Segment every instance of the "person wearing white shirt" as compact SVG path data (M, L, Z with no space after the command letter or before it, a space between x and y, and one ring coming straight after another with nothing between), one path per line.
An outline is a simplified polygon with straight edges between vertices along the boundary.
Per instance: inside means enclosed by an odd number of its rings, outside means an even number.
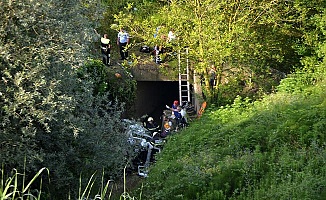
M174 29L171 29L168 34L168 41L171 42L171 41L176 39L176 37L174 33Z
M121 28L118 34L117 40L117 44L119 47L120 52L121 60L125 60L128 56L127 46L129 43L129 34L122 28Z

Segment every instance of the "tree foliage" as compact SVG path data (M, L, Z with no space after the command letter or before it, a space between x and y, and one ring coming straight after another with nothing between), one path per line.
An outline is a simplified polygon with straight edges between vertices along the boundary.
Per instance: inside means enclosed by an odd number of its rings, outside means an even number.
M326 182L325 152L326 139L324 130L326 126L325 93L325 63L317 63L314 72L301 70L290 77L285 78L281 83L277 93L265 96L262 100L253 102L248 99L236 98L232 105L223 106L219 108L211 106L207 109L201 119L179 134L169 137L169 142L165 147L157 162L150 170L151 174L144 184L142 191L143 197L147 199L279 199L326 199L326 190L324 186Z
M116 69L103 65L102 61L98 60L88 60L83 67L78 68L78 76L83 80L90 80L94 82L94 95L103 95L108 94L107 99L114 102L115 101L124 104L127 110L131 108L133 104L136 97L136 90L137 82L133 78L130 72L126 68Z
M163 4L148 1L131 4L122 12L115 16L117 21L124 26L129 27L131 35L148 44L152 45L160 43L166 46L172 45L159 38L153 38L156 27L161 26L160 34L167 34L170 29L174 29L178 36L177 44L173 44L173 48L177 52L185 47L189 47L189 57L191 61L191 70L204 75L208 81L208 74L211 64L215 65L218 77L215 92L204 88L204 92L210 96L228 91L227 99L234 99L237 94L242 94L243 87L258 90L257 85L264 93L269 92L277 85L279 80L275 82L275 77L281 77L278 72L289 73L302 66L301 60L303 56L315 55L316 38L312 37L316 35L321 36L320 31L314 28L314 17L322 12L324 1L316 1L307 3L306 1L271 1L267 0L261 1L252 0L248 1L239 1L227 0L223 1L207 0L202 1L194 0L167 1ZM153 9L156 5L158 9Z
M129 151L126 137L123 133L120 120L123 107L107 99L105 95L94 95L94 80L82 80L77 77L76 69L84 64L91 52L89 48L97 38L93 30L101 9L98 1L64 1L60 0L38 1L29 0L25 1L16 1L6 0L0 2L0 145L0 162L4 164L6 172L14 168L21 172L25 168L27 174L32 174L44 166L49 169L51 183L43 183L49 199L68 199L68 193L74 198L77 192L80 174L88 178L96 171L100 174L102 170L112 177L120 174L127 161L126 156Z

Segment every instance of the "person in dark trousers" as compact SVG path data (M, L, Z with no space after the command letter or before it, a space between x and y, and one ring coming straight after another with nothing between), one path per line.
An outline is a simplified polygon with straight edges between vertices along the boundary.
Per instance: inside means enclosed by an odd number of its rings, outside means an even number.
M122 28L121 28L118 34L117 40L117 44L119 47L120 52L121 60L123 60L127 59L128 55L127 45L129 44L129 34Z
M156 131L158 131L159 127L152 117L149 117L147 120L146 127L144 127L152 133L152 134Z
M110 52L111 46L110 39L108 39L108 35L106 34L104 34L102 38L101 36L101 48L102 58L103 64L108 65L110 65Z
M214 85L215 87L216 81L216 71L214 65L212 65L210 70L209 73L210 78L209 81L209 85L211 90L213 90Z

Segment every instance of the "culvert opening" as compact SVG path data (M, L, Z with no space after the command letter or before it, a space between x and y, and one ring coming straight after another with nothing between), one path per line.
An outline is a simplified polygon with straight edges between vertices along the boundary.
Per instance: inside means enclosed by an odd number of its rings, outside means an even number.
M179 100L179 85L178 81L137 81L137 92L134 107L133 118L137 119L146 114L153 117L156 122L160 124L162 115L166 105L171 106L174 100Z

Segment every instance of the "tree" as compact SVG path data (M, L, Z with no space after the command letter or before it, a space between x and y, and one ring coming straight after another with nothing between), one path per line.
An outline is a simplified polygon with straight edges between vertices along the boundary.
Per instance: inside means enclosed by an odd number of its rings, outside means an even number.
M302 1L272 1L268 0L260 1L255 0L241 1L227 0L223 1L205 0L177 0L168 2L154 12L147 12L149 1L145 4L130 4L126 11L115 16L119 23L130 28L130 34L139 39L152 45L156 42L153 35L157 26L164 25L160 33L166 34L173 27L180 38L174 51L181 50L185 47L189 47L189 56L192 61L192 70L199 74L208 75L210 65L214 64L217 69L217 76L222 77L215 88L217 92L224 87L233 87L233 96L227 96L232 99L238 94L238 90L244 87L250 88L258 84L264 92L268 92L278 83L273 81L274 77L268 77L275 71L289 73L302 66L299 59L303 56L297 53L297 47L301 47L303 35L302 26L313 13L318 13L323 6L321 1L306 4ZM214 91L206 90L209 97ZM133 7L138 8L135 13ZM152 6L158 4L153 2ZM271 79L267 83L266 79Z
M127 162L126 155L129 151L129 147L126 143L128 137L123 134L120 118L123 107L108 101L104 96L94 96L92 91L95 87L92 81L83 81L77 77L76 69L84 64L91 52L88 47L97 39L93 30L95 21L100 12L98 1L64 1L60 0L36 1L0 1L0 8L0 119L0 147L1 153L0 160L5 166L5 171L10 171L13 167L22 172L25 166L26 174L32 174L42 167L48 167L50 171L51 183L43 183L48 190L48 198L59 199L68 199L67 195L76 196L80 173L84 175L86 181L94 171L104 171L113 176L119 174ZM93 19L89 17L91 11Z

